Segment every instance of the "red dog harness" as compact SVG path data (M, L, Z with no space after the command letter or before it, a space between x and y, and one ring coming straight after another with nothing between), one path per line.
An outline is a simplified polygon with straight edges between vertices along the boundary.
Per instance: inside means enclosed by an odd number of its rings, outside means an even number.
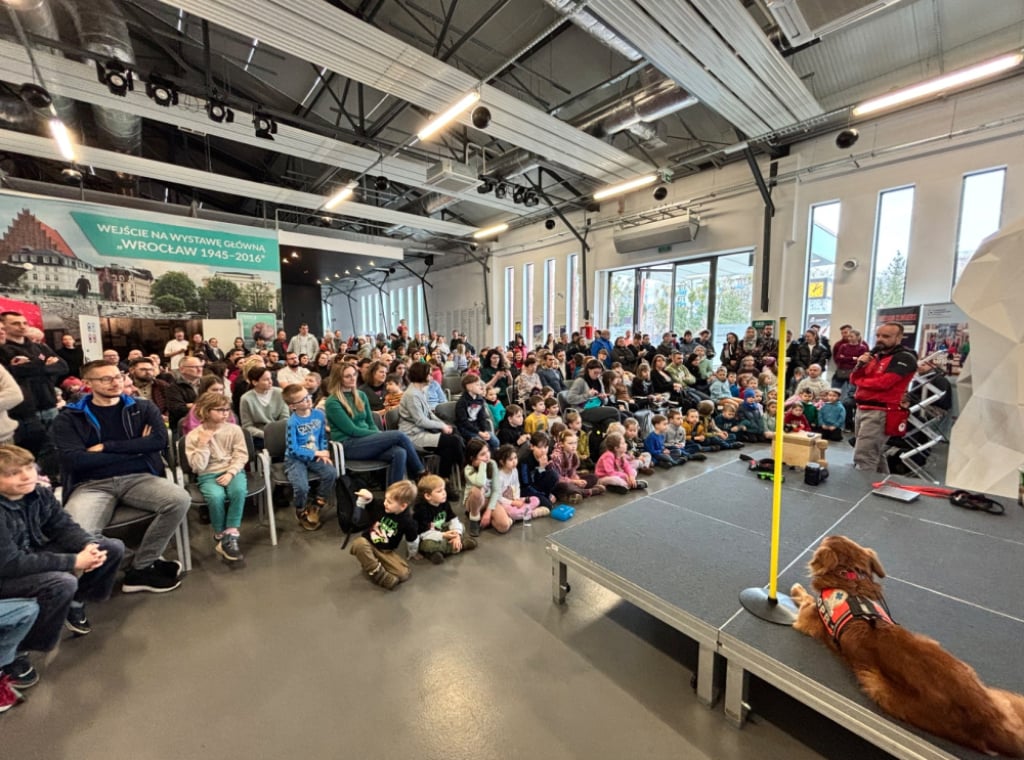
M819 616L836 645L840 647L840 638L847 624L855 618L866 620L873 626L879 621L895 624L882 600L875 600L861 596L851 596L838 588L823 589L817 603Z

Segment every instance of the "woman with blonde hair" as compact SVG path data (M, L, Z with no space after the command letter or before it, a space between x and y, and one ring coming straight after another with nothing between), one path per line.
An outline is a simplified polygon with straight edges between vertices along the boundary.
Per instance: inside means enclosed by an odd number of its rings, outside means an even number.
M359 389L359 370L355 365L347 363L334 364L327 385L327 398L324 408L330 428L331 440L341 443L347 460L381 460L389 463L387 485L408 478L416 482L426 471L411 440L403 433L396 430L382 431L377 426L366 394Z

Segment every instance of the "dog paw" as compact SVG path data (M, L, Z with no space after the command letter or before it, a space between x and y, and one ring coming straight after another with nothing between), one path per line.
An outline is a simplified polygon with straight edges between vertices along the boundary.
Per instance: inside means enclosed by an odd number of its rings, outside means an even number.
M806 589L800 583L794 583L790 590L790 595L793 599L799 605L802 600L808 596Z

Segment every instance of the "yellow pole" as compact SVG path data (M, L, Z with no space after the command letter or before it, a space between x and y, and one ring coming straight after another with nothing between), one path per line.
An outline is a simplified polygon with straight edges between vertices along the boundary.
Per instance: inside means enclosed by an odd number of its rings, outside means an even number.
M786 317L780 317L778 333L777 382L777 402L775 418L775 436L773 442L774 471L773 476L772 518L770 558L769 600L774 603L777 599L777 584L781 515L781 500L783 441L783 429L786 369Z

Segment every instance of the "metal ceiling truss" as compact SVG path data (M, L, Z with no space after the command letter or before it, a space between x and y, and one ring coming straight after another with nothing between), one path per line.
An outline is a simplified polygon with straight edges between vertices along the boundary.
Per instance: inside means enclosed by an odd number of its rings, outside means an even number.
M79 163L100 169L147 177L241 197L319 211L323 204L324 196L216 174L155 160L79 145L77 149ZM344 215L389 226L397 224L455 237L467 237L475 231L474 227L395 211L364 204L349 202L342 208ZM9 151L64 163L59 151L52 138L5 130L0 130L0 143Z
M436 113L443 110L480 84L472 76L444 63L366 23L317 0L159 0L226 28L257 38L262 42ZM491 110L492 118L487 134L526 149L600 181L624 180L652 170L649 165L536 109L488 85L481 86L481 102ZM467 113L460 120L468 126L471 118Z
M216 123L207 118L202 108L203 102L197 99L190 103L186 97L183 106L167 108L158 105L148 98L140 88L121 97L114 95L96 79L94 66L36 51L35 56L48 90L53 94L63 95L77 100L131 113L153 121L169 124L199 135L209 135L268 151L358 172L380 158L378 152L319 135L281 123L272 142L256 137L247 118L240 117L233 123ZM441 190L426 183L427 164L399 157L388 158L375 171L397 182L435 192ZM0 39L0 79L13 82L32 81L32 70L26 52L22 46ZM473 192L453 194L458 198L506 212L518 213L519 209L511 202Z

